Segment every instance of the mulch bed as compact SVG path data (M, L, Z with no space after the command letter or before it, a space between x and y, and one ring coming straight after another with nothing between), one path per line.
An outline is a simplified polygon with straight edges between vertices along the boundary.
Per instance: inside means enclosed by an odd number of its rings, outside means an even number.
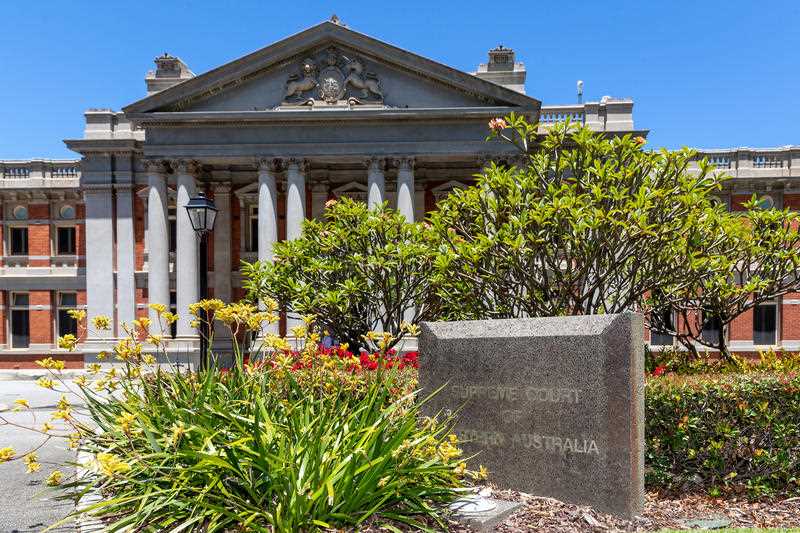
M731 528L779 528L784 529L800 527L800 497L777 500L755 502L733 499L718 499L697 495L689 495L673 499L649 492L646 497L644 514L630 522L584 507L564 503L552 498L534 496L507 490L492 490L492 497L499 499L525 502L524 507L495 528L496 532L510 533L527 532L558 533L639 532L659 531L665 529L690 529L681 521L696 519L728 518ZM386 532L377 522L366 524L357 530L361 533ZM452 533L467 533L472 530L453 522L447 532ZM436 524L427 523L434 530L440 529ZM395 524L399 530L409 530L400 524Z
M537 497L506 490L492 492L495 498L525 502L524 508L513 515L494 531L509 533L526 532L598 532L657 531L663 529L688 529L681 521L689 519L704 519L725 517L731 521L730 527L747 528L787 528L800 526L800 497L778 500L755 502L732 499L716 499L705 496L694 495L673 499L661 497L654 493L647 493L644 514L630 522L583 507L567 504L551 498Z

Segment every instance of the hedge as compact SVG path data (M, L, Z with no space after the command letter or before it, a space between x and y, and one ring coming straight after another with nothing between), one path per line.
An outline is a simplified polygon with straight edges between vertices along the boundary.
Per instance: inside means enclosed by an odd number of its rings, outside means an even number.
M646 482L648 489L669 492L706 492L711 495L739 494L751 497L800 494L800 377L797 373L775 374L758 374L754 373L712 376L681 376L669 375L647 379L646 395Z

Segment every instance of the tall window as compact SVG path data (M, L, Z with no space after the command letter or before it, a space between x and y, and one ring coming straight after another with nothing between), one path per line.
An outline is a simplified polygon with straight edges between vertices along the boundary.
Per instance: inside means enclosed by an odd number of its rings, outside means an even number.
M57 227L57 234L56 251L57 255L74 255L76 252L76 229L73 225L72 227Z
M77 336L78 330L78 325L76 320L69 315L69 311L77 308L77 293L59 292L58 297L57 326L58 336L63 337L64 335L71 334Z
M666 309L653 312L658 315L652 320L656 325L660 325L663 329L670 330L674 330L674 323L672 309ZM651 337L650 344L654 346L669 346L673 345L673 336L670 334L651 332Z
M753 343L756 345L772 345L776 344L777 332L777 305L772 303L755 305L753 319Z
M701 337L705 342L714 343L714 344L718 342L720 333L722 330L722 324L719 317L708 317L705 321L702 328Z
M248 251L254 252L258 252L258 207L253 207L250 211L250 250Z
M28 227L12 227L10 229L9 241L10 247L10 255L21 255L23 256L28 255Z
M29 304L29 295L26 293L11 293L11 312L10 316L11 338L11 348L28 348L30 344L30 327Z
M169 250L172 254L176 252L177 228L176 209L177 208L173 207L168 208L169 236Z

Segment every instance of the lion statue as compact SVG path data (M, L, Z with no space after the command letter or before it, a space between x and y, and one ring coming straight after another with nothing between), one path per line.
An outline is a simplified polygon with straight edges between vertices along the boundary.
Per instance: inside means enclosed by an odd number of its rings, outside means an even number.
M294 74L288 78L285 94L285 99L301 95L305 92L315 88L318 84L318 83L314 76L316 71L316 66L312 59L304 59L302 68L303 78L301 79L300 75Z

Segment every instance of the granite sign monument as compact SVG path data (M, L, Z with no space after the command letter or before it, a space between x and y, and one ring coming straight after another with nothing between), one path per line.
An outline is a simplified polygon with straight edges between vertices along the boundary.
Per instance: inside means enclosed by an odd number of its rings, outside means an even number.
M631 517L641 512L643 504L644 436L643 432L644 386L643 324L641 314L627 314L423 323L420 341L420 384L426 392L445 387L425 405L429 413L457 412L456 432L468 456L477 453L472 466L486 465L492 481L503 487L593 507L620 516Z

